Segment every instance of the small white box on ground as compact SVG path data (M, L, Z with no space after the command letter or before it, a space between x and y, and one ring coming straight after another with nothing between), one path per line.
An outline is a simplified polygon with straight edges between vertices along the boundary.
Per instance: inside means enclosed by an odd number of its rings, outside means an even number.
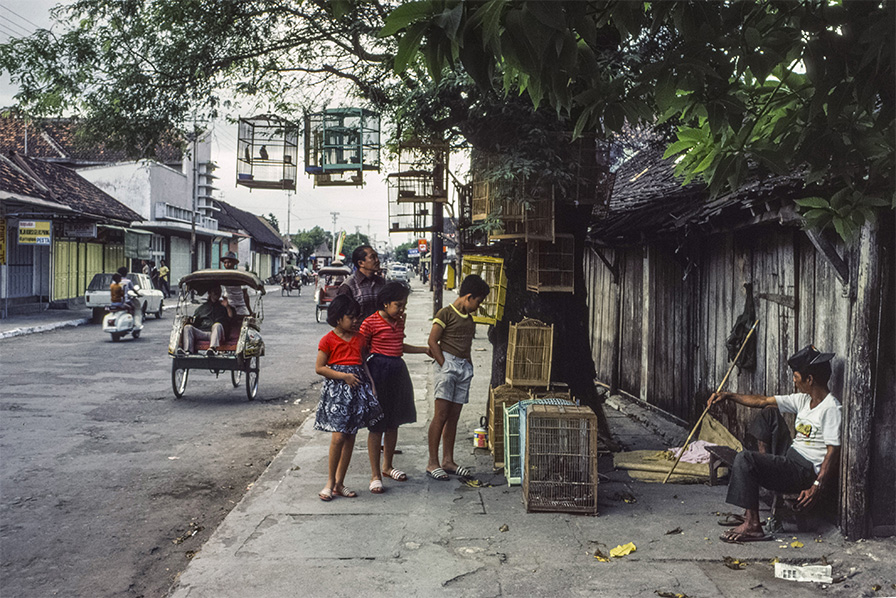
M813 565L799 566L782 563L775 563L775 577L782 579L802 582L833 583L831 565Z

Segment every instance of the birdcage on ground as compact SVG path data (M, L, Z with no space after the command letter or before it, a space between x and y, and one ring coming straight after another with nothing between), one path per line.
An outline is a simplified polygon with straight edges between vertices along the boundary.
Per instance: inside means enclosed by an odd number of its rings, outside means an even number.
M597 465L598 435L596 414L587 407L564 405L546 405L536 404L528 410L525 433L526 437L523 482L523 497L527 511L542 511L597 514L598 469Z
M471 274L479 275L490 287L489 295L482 302L479 309L473 315L474 322L494 325L503 318L503 310L506 297L507 281L503 265L504 259L489 256L471 255L464 255L462 261L462 279Z
M504 467L504 407L532 397L523 389L504 384L497 387L490 387L489 393L487 423L489 448L494 458L495 468Z
M322 111L306 114L304 135L305 145L305 172L315 177L315 184L319 186L362 185L364 171L380 171L380 115L365 108L348 107L326 109Z
M536 240L527 242L527 290L534 292L561 292L572 293L575 289L575 266L574 239L573 235L557 235L554 242Z
M547 324L535 319L527 318L516 324L510 323L505 376L505 382L513 386L525 386L546 387L550 385L551 366L553 349L553 324Z
M298 159L298 142L299 128L297 124L275 115L260 115L249 118L240 118L238 125L237 154L237 177L236 184L251 189L268 189L295 190Z
M560 398L548 398L544 399L524 399L513 404L505 405L503 409L504 443L504 474L509 486L518 485L522 483L524 468L525 444L525 426L527 409L532 405L538 404L557 405L572 405L571 401Z

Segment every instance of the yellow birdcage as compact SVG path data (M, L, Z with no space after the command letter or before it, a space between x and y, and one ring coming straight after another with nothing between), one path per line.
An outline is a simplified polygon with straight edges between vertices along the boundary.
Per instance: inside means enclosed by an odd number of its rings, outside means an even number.
M490 292L477 311L473 315L474 322L494 325L503 318L503 311L506 295L507 281L503 265L504 259L487 256L464 255L462 263L462 279L471 274L479 275L490 287Z
M505 382L513 386L527 386L546 387L550 385L553 342L553 326L535 319L525 319L516 324L510 323L507 353Z

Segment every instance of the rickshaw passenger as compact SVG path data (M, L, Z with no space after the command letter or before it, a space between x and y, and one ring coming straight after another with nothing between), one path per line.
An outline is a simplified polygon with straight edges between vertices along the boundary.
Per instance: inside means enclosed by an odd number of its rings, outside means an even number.
M225 307L230 306L236 315L241 316L246 316L250 315L250 301L248 293L245 287L238 285L224 285L222 303ZM228 252L221 258L221 262L225 269L236 270L239 261L233 252Z
M205 354L209 356L216 355L220 344L228 337L226 328L234 314L232 307L221 304L221 285L215 285L207 291L207 302L199 306L194 313L192 323L185 326L182 335L183 350L187 353L195 353L194 347L197 341L209 341L209 347Z

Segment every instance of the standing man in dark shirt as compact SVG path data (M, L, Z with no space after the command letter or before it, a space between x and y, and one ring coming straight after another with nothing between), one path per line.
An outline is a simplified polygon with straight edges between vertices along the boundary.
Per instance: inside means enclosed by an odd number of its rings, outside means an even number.
M380 264L377 251L368 245L361 245L352 252L352 262L355 267L355 273L343 282L339 289L337 294L348 294L361 306L360 317L355 321L358 328L364 319L381 307L377 301L377 295L387 282L380 274Z
M183 348L186 353L194 353L195 341L209 340L209 348L205 355L212 356L217 354L217 350L221 343L226 337L226 327L233 316L233 308L223 305L220 301L222 292L220 285L215 285L207 291L207 302L199 306L194 312L192 323L185 326L182 334Z

